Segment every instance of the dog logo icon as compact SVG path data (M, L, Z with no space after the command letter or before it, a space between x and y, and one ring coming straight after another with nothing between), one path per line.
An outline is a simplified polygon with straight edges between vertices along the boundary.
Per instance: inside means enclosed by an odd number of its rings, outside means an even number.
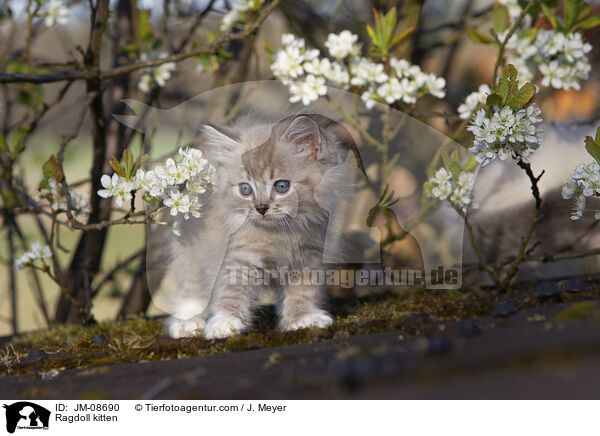
M14 433L17 428L22 429L48 429L50 416L51 412L43 407L31 402L22 401L8 405L4 405L6 417L6 428L9 433Z

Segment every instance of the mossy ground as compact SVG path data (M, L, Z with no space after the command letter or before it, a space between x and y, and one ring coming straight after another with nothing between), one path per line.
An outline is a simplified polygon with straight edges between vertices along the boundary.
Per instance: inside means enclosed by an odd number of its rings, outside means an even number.
M257 315L255 326L249 333L217 341L209 341L200 336L194 338L175 340L169 338L164 332L161 319L150 319L142 317L131 317L123 321L108 321L85 327L74 325L60 325L47 330L16 337L0 351L0 375L20 374L33 372L42 373L55 369L94 368L89 371L101 371L103 366L142 361L172 359L312 342L399 329L405 337L439 332L439 324L443 321L465 319L491 315L494 303L501 297L492 291L442 291L408 290L398 293L386 292L363 298L346 299L333 301L330 308L336 319L333 325L325 329L307 329L285 333L276 329L276 319L272 308L263 308ZM545 303L527 292L518 292L508 296L519 309L535 307ZM559 302L580 301L598 297L598 290L584 293L576 294L562 294L553 300ZM29 350L44 350L50 357L33 360L26 360ZM96 346L89 337L100 334L106 336L108 342Z

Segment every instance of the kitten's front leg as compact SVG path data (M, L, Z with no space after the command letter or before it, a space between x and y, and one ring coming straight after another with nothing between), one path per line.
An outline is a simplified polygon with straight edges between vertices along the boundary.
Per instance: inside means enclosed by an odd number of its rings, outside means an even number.
M175 316L170 316L166 321L166 326L169 336L176 339L187 337L192 337L200 334L207 323L202 315L198 315L187 319L182 319Z
M172 309L172 315L166 319L165 324L168 334L173 338L193 337L201 333L206 324L206 320L204 312L208 304L208 300L200 290L189 286L183 286L179 288L177 297L173 303Z
M226 273L225 277L220 277L215 286L209 308L210 315L204 330L204 336L208 339L218 339L227 337L241 332L250 326L252 318L252 307L254 299L254 291L252 287L236 279L236 277Z
M285 331L301 329L301 328L314 327L325 328L333 323L333 318L325 311L318 307L321 295L321 290L319 286L303 285L289 285L284 288L284 293L280 308L280 328Z

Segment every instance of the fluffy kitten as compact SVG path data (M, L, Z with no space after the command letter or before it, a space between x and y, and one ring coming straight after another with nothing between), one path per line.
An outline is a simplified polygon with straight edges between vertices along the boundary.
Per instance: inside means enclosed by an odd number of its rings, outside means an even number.
M241 272L250 270L260 274L263 269L273 270L283 268L294 270L322 268L323 248L329 214L315 202L315 195L328 202L335 203L338 190L320 186L324 174L348 154L347 145L336 130L340 126L318 115L296 115L277 122L268 122L248 117L227 128L208 125L203 127L203 143L199 146L216 169L217 184L201 219L192 224L195 228L184 228L184 234L173 244L171 268L177 279L178 295L173 314L166 323L171 337L199 335L201 328L206 338L224 338L250 327L259 286L243 285ZM292 330L311 326L326 327L332 323L332 318L321 306L323 291L319 286L281 284L277 286L279 323L281 330Z

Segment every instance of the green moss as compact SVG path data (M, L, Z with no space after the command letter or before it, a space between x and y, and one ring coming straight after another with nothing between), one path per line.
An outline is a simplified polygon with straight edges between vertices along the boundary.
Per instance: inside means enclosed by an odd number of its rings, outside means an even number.
M45 372L55 369L95 368L102 371L115 364L153 360L172 359L306 343L400 329L403 338L415 335L438 333L440 322L490 315L497 296L494 292L438 291L413 290L397 294L388 292L367 297L332 301L331 311L336 321L327 329L310 328L291 332L282 332L276 329L275 311L269 308L260 311L256 325L249 333L217 341L208 341L201 337L176 340L170 338L164 333L161 320L138 317L131 317L123 321L102 322L92 326L60 325L45 331L26 334L15 338L4 350L0 350L0 374L20 374ZM516 306L520 309L539 306L539 301L534 297L519 294L512 296ZM25 361L28 351L34 349L43 349L50 354L50 359L31 362ZM89 336L100 334L106 335L107 343L95 346ZM582 295L581 299L590 297Z
M573 320L584 320L593 319L597 314L597 310L596 303L592 301L585 301L583 302L577 303L570 306L554 317L554 322L561 322Z

